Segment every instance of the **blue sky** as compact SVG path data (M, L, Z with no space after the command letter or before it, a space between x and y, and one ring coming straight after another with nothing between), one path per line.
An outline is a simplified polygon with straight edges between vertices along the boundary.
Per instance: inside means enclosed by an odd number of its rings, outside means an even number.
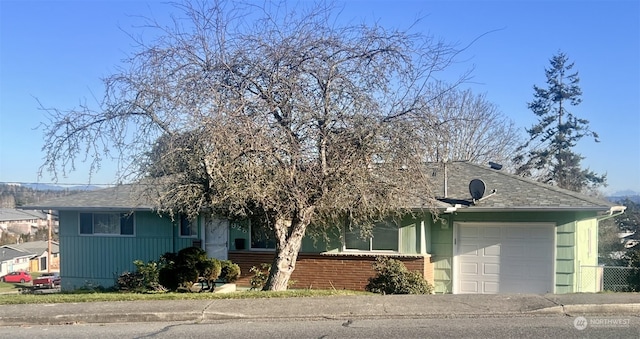
M571 109L573 113L590 121L591 128L600 134L601 143L585 139L575 150L584 156L583 165L599 173L607 173L609 186L602 190L607 193L630 189L640 193L640 1L361 1L347 1L339 18L346 22L377 21L385 26L406 28L418 17L422 18L415 29L465 46L484 33L494 31L483 36L462 53L459 64L439 76L444 79L452 79L464 69L475 67L472 81L463 86L472 88L477 94L483 93L523 130L537 121L526 105L533 97L533 85L545 86L544 68L549 66L549 59L560 50L566 53L580 73L583 103ZM164 19L173 8L158 1L0 1L0 182L52 182L49 173L38 178L38 169L43 161L42 132L37 125L47 117L39 108L37 99L46 107L70 109L83 102L94 103L102 97L103 87L100 79L114 72L132 48L132 41L124 31L145 34L136 24L141 24L140 15ZM102 169L90 179L85 165L58 182L73 184L112 184L115 179L115 164L105 163Z

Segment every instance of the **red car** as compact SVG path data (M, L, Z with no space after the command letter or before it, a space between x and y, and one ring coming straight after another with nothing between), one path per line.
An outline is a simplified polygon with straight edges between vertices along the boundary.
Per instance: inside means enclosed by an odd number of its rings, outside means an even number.
M18 272L12 272L0 278L1 281L9 283L23 283L32 281L32 277L31 276L28 272L20 271Z

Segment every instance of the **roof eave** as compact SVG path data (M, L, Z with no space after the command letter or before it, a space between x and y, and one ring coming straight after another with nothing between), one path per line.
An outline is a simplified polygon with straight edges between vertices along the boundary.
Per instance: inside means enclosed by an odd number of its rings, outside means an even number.
M479 207L476 206L472 207L465 207L457 208L456 212L574 212L578 211L582 212L587 211L592 211L596 212L609 211L610 207L601 206L585 207L565 207L567 206L559 207Z
M45 210L68 211L80 211L84 212L101 211L150 211L154 209L149 206L141 206L133 207L119 206L97 207L89 206L81 207L59 206L37 206L23 206L17 207L18 209L33 210Z

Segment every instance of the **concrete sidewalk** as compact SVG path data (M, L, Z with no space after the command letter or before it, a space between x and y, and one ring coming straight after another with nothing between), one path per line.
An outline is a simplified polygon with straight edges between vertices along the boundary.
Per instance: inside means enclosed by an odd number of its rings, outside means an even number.
M178 321L189 321L193 322L232 319L274 320L279 319L334 319L422 317L434 318L449 317L485 317L507 315L535 316L544 315L572 316L593 314L606 315L625 315L638 316L640 312L640 293L606 293L602 294L536 295L519 294L505 295L393 295L316 297L300 298L228 299L202 300L103 302L47 304L0 305L0 326L53 324Z

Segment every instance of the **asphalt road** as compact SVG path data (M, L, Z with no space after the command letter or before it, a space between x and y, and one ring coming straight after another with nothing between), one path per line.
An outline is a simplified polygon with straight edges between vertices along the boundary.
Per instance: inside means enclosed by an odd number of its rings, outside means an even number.
M252 338L431 338L622 338L640 338L640 316L608 316L591 316L584 318L561 316L466 317L435 319L422 318L335 320L258 321L236 320L207 322L203 323L183 322L162 323L158 322L144 323L90 324L5 327L0 328L0 338L36 338L46 336L56 338Z

